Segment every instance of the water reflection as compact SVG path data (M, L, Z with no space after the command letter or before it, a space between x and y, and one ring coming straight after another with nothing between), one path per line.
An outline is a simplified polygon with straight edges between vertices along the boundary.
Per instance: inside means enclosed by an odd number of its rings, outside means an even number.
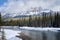
M50 31L43 31L31 30L26 30L26 29L22 31L24 34L29 36L30 38L31 36L31 40L60 40L60 32Z

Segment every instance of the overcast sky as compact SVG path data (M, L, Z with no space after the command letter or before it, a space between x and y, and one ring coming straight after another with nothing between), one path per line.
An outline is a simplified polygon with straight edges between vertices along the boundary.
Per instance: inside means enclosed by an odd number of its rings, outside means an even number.
M11 13L9 12L13 13L17 13L28 10L29 8L34 7L40 7L53 10L56 11L60 11L60 0L0 0L0 12L5 13Z

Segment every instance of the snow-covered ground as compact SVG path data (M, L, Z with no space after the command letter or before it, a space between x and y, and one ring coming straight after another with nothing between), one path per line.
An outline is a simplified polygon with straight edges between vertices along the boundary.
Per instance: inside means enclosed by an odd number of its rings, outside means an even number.
M37 27L20 27L20 29L24 29L31 30L43 31L51 31L58 32L56 31L60 30L60 28L56 28L50 27L52 28L46 27L47 28Z
M16 37L17 34L18 36L18 33L22 32L20 31L15 31L17 30L13 31L15 30L4 29L6 38L8 40L23 40L21 39Z
M8 29L13 29L18 30L22 29L33 30L44 31L42 30L46 31L50 30L51 31L55 31L60 30L60 28L56 28L50 27L51 28L47 27L43 28L45 27L41 28L43 27L34 27L22 26L23 27L17 26L2 26L3 28Z

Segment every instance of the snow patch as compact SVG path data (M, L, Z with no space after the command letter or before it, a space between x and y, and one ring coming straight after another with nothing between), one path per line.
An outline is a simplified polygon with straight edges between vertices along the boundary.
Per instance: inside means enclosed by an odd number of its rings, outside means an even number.
M5 33L6 39L13 40L19 40L17 39L21 40L15 36L17 35L17 34L21 32L21 31L12 30L6 29L4 29Z
M22 29L33 30L44 31L51 31L58 32L59 29L60 31L60 28L53 28L45 27L47 28L35 27L20 27L20 29Z

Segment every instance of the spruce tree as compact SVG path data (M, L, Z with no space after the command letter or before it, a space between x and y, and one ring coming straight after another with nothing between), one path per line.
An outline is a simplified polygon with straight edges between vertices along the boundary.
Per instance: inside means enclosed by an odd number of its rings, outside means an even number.
M31 24L32 20L32 16L30 14L29 18L29 22L28 26L33 26Z
M53 25L53 27L59 27L59 23L60 22L59 18L60 20L59 16L60 16L58 12L56 13L55 13Z
M1 14L0 12L0 27L2 25L2 21Z

